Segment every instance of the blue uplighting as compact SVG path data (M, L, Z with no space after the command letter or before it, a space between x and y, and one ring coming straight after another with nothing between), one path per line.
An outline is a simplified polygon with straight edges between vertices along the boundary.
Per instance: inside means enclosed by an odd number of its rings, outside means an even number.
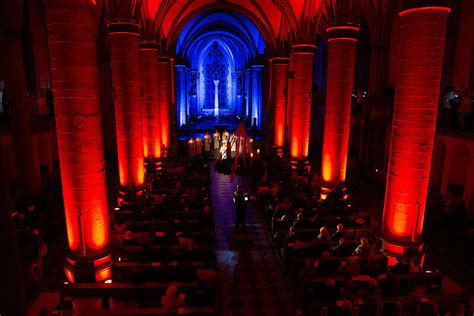
M178 126L189 125L195 119L199 117L214 117L217 121L221 118L228 119L247 116L248 122L253 122L255 117L258 127L261 127L262 97L262 76L254 77L253 65L255 65L258 56L263 54L265 47L263 39L257 27L245 17L236 13L205 13L195 17L185 26L178 40L175 53L182 59L182 65L176 65L176 93ZM246 69L251 76L246 75ZM249 112L248 106L252 107Z

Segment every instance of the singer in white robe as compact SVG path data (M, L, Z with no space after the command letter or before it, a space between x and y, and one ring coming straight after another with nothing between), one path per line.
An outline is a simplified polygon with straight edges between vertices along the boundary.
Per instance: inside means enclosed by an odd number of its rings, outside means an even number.
M214 150L219 150L220 144L220 138L221 140L219 132L216 130L213 136L214 136Z
M211 147L211 137L209 133L207 132L204 137L204 150L205 152L209 152Z
M201 155L202 153L202 141L200 137L199 136L196 138L195 145L195 154L197 155Z

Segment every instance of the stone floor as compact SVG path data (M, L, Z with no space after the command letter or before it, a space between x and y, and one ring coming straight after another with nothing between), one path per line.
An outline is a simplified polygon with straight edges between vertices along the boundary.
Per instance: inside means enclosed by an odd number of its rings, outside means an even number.
M284 277L278 260L261 216L257 214L253 205L249 203L247 214L247 234L235 233L235 210L232 198L232 194L238 183L247 186L243 178L220 174L212 170L211 174L212 188L211 197L214 209L217 245L216 252L218 260L219 278L218 298L220 315L295 315L295 305L290 285Z

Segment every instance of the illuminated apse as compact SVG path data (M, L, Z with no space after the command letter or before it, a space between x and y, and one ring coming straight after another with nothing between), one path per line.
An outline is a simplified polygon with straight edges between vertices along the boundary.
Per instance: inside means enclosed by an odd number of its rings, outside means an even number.
M264 120L262 116L262 85L263 65L261 61L265 46L262 36L256 26L242 15L235 13L206 13L194 17L183 29L176 45L175 86L177 123L181 130L200 132L213 129L218 126L233 130L240 121L244 121L247 125L261 128Z

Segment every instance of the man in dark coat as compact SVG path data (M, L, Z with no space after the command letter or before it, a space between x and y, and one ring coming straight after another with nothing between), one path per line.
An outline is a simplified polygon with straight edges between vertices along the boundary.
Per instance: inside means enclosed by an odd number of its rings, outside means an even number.
M236 190L233 194L233 200L236 207L236 219L235 230L237 231L240 224L242 227L242 229L245 233L246 229L246 209L249 198L247 194L247 193L244 192L243 187L242 185L238 185Z

